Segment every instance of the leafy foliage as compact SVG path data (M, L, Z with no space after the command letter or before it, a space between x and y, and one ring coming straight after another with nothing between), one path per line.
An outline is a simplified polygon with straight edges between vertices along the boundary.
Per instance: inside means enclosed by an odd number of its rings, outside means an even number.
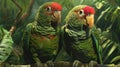
M97 15L96 16L96 26L100 28L101 28L102 32L103 31L102 35L103 35L101 38L103 42L102 43L103 52L101 56L103 57L103 62L104 64L108 63L106 64L111 63L117 63L115 64L119 63L120 59L119 56L120 50L119 52L120 46L119 40L119 35L118 35L120 30L119 23L120 20L119 19L120 15L119 10L120 10L118 2L118 0L114 0L114 2L113 4L113 0L109 1L110 0L105 1L103 0L95 3L96 11ZM112 3L110 2L112 1Z
M63 6L62 17L62 24L64 24L64 19L66 16L69 10L73 8L75 6L81 4L85 4L90 5L94 7L96 11L95 19L95 23L96 27L100 28L101 29L103 33L102 34L101 39L103 39L102 43L101 43L103 50L101 55L103 59L102 59L104 64L109 63L116 63L116 64L120 62L120 55L119 57L120 51L120 21L119 23L120 19L120 0L35 0L32 10L29 17L23 21L21 21L22 23L18 25L20 27L18 27L13 35L13 39L15 42L15 47L18 46L20 47L20 50L16 52L21 53L22 49L22 42L21 42L23 35L26 24L33 21L36 14L36 12L39 6L44 3L50 1L54 1L58 2ZM10 0L0 0L0 23L5 29L9 30L11 26L12 26L14 22L16 17L19 10L14 3ZM22 8L22 12L20 16L27 10L28 6L28 4L30 0L16 0L21 7ZM22 56L21 54L20 57Z
M0 29L0 63L3 62L5 62L7 58L8 58L12 51L13 40L12 39L10 32L9 32L3 28L1 26Z

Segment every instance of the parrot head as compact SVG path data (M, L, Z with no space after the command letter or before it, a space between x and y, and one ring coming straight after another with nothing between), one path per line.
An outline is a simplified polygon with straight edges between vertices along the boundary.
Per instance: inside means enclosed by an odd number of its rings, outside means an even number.
M52 27L53 25L53 27L57 26L57 25L61 20L61 15L62 7L59 3L55 2L48 2L46 3L45 3L41 6L40 7L36 16L36 20L40 23L44 24L45 23L49 24L50 23Z
M94 26L94 17L95 11L93 7L86 5L80 5L75 7L74 7L69 13L67 17L66 16L66 20L70 22L69 20L74 20L71 18L75 18L79 21L76 22L82 21L81 24L83 24L91 28L92 27Z

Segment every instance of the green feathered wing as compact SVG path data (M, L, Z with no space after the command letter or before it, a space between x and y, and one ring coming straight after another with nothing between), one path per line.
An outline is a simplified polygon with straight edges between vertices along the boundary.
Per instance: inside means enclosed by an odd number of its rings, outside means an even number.
M27 38L27 43L25 44L28 44L26 48L24 48L25 50L28 49L27 51L30 52L28 53L34 55L32 56L30 57L28 54L27 58L29 56L30 59L32 57L33 59L32 60L36 59L40 59L40 62L46 62L50 60L53 60L56 55L57 55L59 43L59 34L55 32L56 31L52 28L53 29L52 31L49 27L48 29L49 30L45 29L46 31L40 31L44 29L40 29L42 28L34 25L36 24L34 23L29 23L27 26L27 30L26 34Z
M65 48L69 54L70 55L74 58L72 59L79 60L84 63L87 63L91 61L92 60L97 60L97 56L95 51L94 48L93 41L91 36L88 36L88 33L85 31L84 30L76 32L76 31L69 29L66 28L65 31L64 35L65 41Z

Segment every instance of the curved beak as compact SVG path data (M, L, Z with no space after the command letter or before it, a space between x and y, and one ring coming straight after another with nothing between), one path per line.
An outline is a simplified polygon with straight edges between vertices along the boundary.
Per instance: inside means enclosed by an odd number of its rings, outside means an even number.
M94 15L92 14L88 16L86 16L87 25L88 24L91 29L94 25Z
M59 23L61 22L61 11L55 11L53 14L53 21L55 21Z
M51 26L56 29L57 29L58 24L61 22L61 11L55 11L52 15Z

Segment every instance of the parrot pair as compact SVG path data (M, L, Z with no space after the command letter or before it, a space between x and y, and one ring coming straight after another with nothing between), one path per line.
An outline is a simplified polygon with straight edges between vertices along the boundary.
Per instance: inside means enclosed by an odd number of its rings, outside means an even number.
M59 3L55 2L48 2L39 7L37 14L34 21L33 22L28 24L26 28L26 33L27 37L25 37L25 41L27 41L24 46L25 56L27 62L29 63L33 63L35 62L39 64L37 65L40 66L39 63L45 63L50 60L54 61L60 50L60 47L63 46L68 54L74 59L84 63L88 63L92 60L98 61L97 60L97 56L94 45L94 39L92 35L92 30L94 30L94 15L95 13L94 8L90 7L91 6L83 5L75 6L68 14L65 19L65 26L64 24L61 28L60 26L61 18L61 13L62 7ZM31 61L29 60L34 60L34 62L29 62ZM60 42L62 42L65 44L60 44Z

